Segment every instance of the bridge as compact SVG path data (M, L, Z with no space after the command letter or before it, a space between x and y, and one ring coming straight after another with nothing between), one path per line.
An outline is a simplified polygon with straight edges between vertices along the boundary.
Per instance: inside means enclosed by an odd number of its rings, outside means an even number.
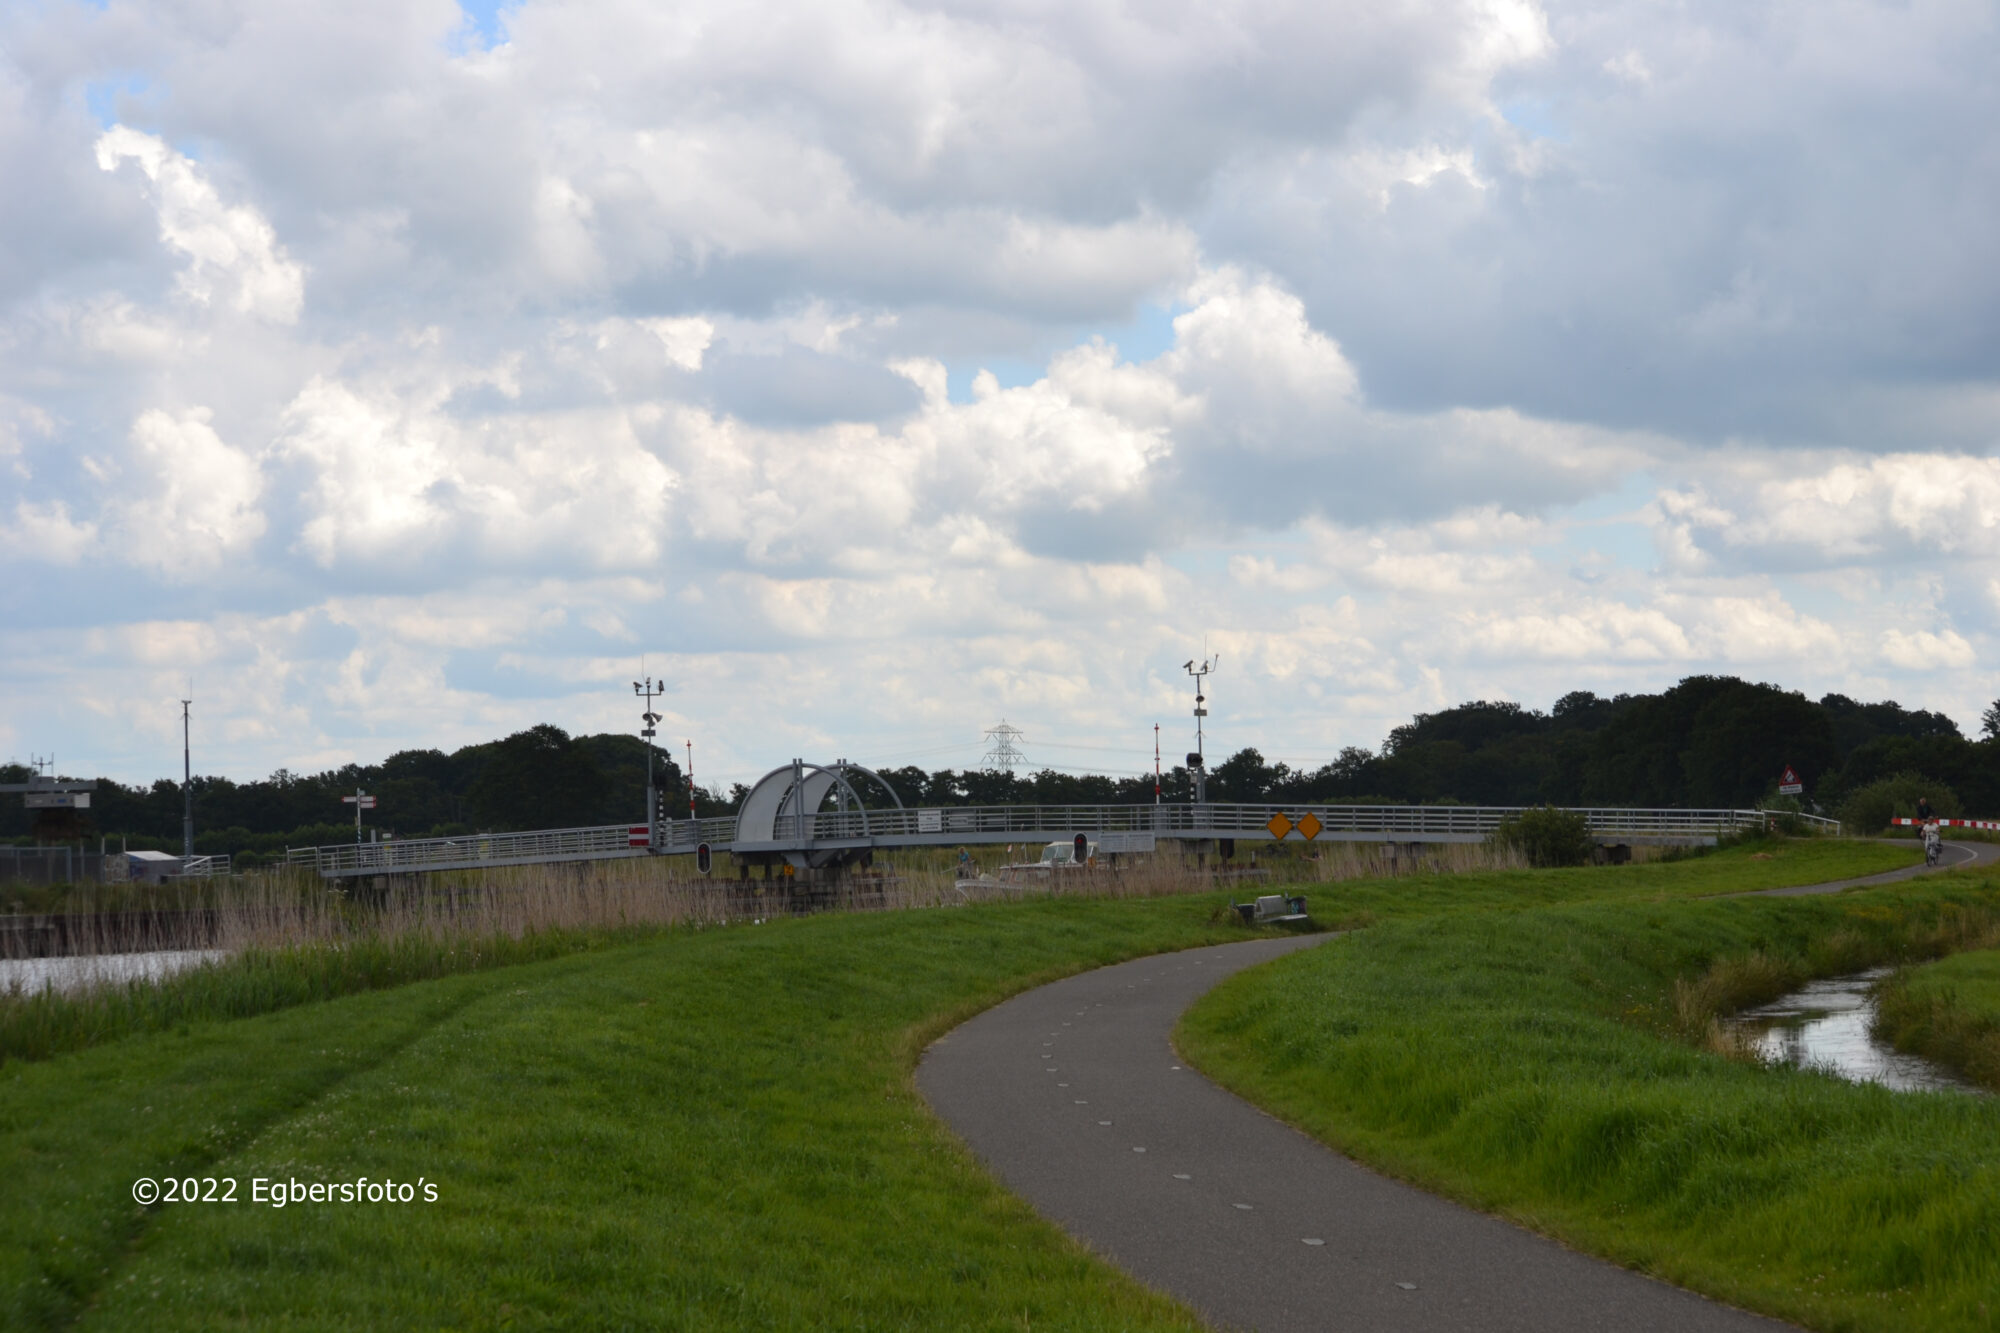
M733 853L743 871L754 865L836 873L881 851L1065 840L1084 833L1105 856L1172 851L1229 855L1237 843L1268 844L1280 842L1477 843L1525 807L1457 806L1365 806L1313 803L1232 803L908 808L880 775L844 761L825 766L796 761L761 778L733 816L645 825L615 825L291 849L288 861L328 878L351 878L510 866L693 854L703 844L714 854ZM1713 845L1721 834L1763 827L1771 815L1762 810L1580 808L1596 841L1605 844ZM1824 831L1838 832L1837 822L1812 816L1793 816Z

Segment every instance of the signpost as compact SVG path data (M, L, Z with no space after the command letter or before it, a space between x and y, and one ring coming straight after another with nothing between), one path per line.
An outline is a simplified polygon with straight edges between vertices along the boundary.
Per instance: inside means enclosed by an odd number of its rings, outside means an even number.
M356 809L355 840L358 847L362 841L362 811L377 807L377 797L365 792L358 786L354 795L341 797L343 803L353 804Z
M1778 788L1779 794L1795 796L1802 794L1803 785L1799 776L1791 766L1787 765L1783 770Z

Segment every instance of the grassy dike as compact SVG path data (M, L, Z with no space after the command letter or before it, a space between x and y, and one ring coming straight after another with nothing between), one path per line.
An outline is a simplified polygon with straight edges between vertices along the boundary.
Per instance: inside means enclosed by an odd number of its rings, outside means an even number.
M1074 1247L981 1172L914 1094L909 1073L928 1040L1008 994L1089 966L1248 935L1211 894L1143 900L1068 899L669 931L506 966L492 953L431 952L386 971L271 956L159 989L173 1022L136 1000L87 1032L90 1048L0 1067L0 1327L424 1326L957 1327L1184 1328L1195 1320ZM1866 872L1910 861L1909 849L1796 842L1653 866L1309 884L1317 911L1350 918L1511 919L1522 904L1604 896L1633 905ZM338 1182L364 1177L436 1184L437 1203L252 1205L247 1199L255 1176ZM132 1181L170 1176L236 1177L238 1202L136 1206Z
M1193 1009L1178 1034L1182 1052L1207 1073L1327 1143L1383 1170L1666 1279L1763 1312L1828 1329L1989 1329L2000 1312L2000 1102L1963 1094L1897 1094L1817 1074L1765 1069L1702 1048L1709 998L1733 988L1744 1001L1789 978L1851 970L1974 938L2000 921L2000 890L1988 879L1959 875L1833 897L1572 905L1505 913L1454 913L1381 925L1228 981Z
M1188 1328L1197 1321L1083 1253L990 1181L920 1104L909 1075L922 1044L957 1021L1026 985L1127 957L1241 937L1207 897L1124 902L1065 900L1010 907L843 916L677 932L643 944L401 987L10 1066L0 1078L0 1153L10 1180L0 1204L0 1326L28 1327L383 1326L975 1327ZM235 1176L246 1200L252 1176L436 1182L436 1204L134 1205L135 1176Z
M1877 1035L1903 1050L1919 1054L1952 1068L1988 1088L2000 1091L2000 949L1990 947L1957 954L1895 975L1879 993Z

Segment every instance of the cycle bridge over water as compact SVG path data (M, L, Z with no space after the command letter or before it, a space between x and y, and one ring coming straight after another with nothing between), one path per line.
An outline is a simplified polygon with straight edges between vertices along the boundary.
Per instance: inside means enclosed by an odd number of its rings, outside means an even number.
M1480 842L1523 807L1463 806L1365 806L1324 803L1243 803L905 807L886 781L855 764L815 765L797 761L761 778L732 817L662 821L655 832L644 825L614 825L290 849L288 861L329 878L354 878L496 867L692 854L704 843L716 854L733 853L740 867L789 865L798 871L831 871L871 859L875 851L984 844L1043 843L1085 835L1106 855L1176 851L1227 855L1237 843L1332 841L1410 844ZM1602 844L1706 845L1731 832L1762 827L1771 815L1762 810L1581 808L1593 835ZM864 803L863 790L886 794L887 806ZM1834 821L1793 816L1829 828Z

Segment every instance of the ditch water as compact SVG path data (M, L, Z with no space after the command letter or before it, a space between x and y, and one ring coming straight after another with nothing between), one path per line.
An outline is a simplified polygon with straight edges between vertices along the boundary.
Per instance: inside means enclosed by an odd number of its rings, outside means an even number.
M149 952L0 960L0 993L18 986L25 992L33 993L46 989L72 991L92 984L138 980L158 980L198 964L225 956L222 950L178 950Z
M1817 980L1774 1002L1739 1013L1726 1021L1730 1028L1753 1039L1753 1050L1768 1062L1821 1069L1855 1082L1873 1082L1895 1091L1928 1091L1947 1090L1985 1093L1984 1089L1921 1057L1901 1052L1873 1038L1870 1029L1876 1012L1872 986L1892 970L1886 966L1847 976Z

